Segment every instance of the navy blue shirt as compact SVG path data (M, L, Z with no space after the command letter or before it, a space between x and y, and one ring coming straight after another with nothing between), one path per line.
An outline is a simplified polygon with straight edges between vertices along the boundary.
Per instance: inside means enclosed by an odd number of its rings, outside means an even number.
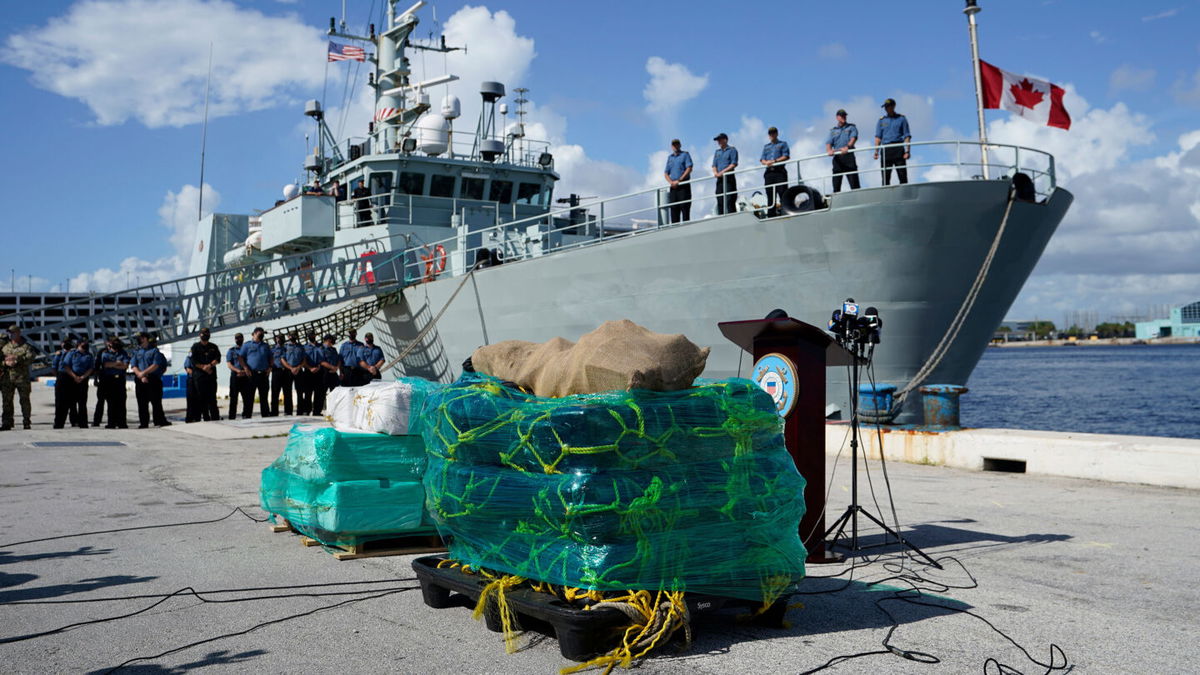
M240 369L240 364L239 357L242 349L236 345L229 348L226 353L226 362Z
M856 125L852 123L848 123L844 125L832 127L829 132L826 139L826 145L831 146L833 150L838 150L848 145L852 139L858 139L858 131Z
M95 359L93 355L87 352L81 352L77 350L73 350L63 356L60 369L72 372L77 375L82 375L93 369L95 364Z
M265 341L259 342L252 340L244 343L239 352L239 356L245 360L246 366L250 371L264 371L270 369L272 360L271 347Z
M911 136L907 120L904 115L897 114L893 117L883 115L877 123L876 135L880 140L880 144L887 144L898 143Z
M304 345L305 355L309 367L317 366L321 361L321 345L314 343L308 343Z
M368 365L373 366L383 359L383 350L378 346L369 346L365 345L358 350L357 358Z
M284 345L283 359L286 360L290 367L297 367L304 366L307 359L307 351L304 346L297 343L290 342Z
M130 358L127 352L121 348L117 350L107 350L102 352L99 360L101 365L107 362L121 362L126 364L130 364ZM109 375L116 374L123 374L125 371L121 369L116 369L108 367L103 367L102 372Z
M684 151L669 154L666 161L665 172L671 180L680 180L685 170L693 167L693 161L688 152Z
M725 148L719 148L715 151L713 159L713 166L719 171L723 170L729 166L738 164L738 152L736 148L728 144Z
M352 367L357 366L357 354L359 349L363 346L362 342L355 340L352 341L348 340L340 346L339 354L342 364Z
M342 360L336 348L331 346L322 346L319 350L320 358L320 363L327 363L334 366L341 366Z
M773 143L769 142L764 145L762 153L761 160L776 160L782 157L790 157L790 148L787 142L782 140L778 140Z
M281 359L285 351L285 345L273 345L271 349L273 365L276 368L282 368L283 366Z
M63 370L62 363L64 356L71 352L56 352L52 358L52 368L55 373Z
M138 348L132 353L130 364L139 370L144 370L156 364L160 367L146 376L152 378L161 378L167 365L166 359L156 347L148 347L146 348Z

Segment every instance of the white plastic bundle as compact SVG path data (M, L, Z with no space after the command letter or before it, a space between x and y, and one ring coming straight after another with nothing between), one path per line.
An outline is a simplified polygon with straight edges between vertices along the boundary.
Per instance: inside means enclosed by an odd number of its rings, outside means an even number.
M405 381L386 382L378 381L359 387L337 387L328 394L328 411L335 427L341 430L359 430L392 435L408 435L414 433L410 426L413 411L412 406L414 401L412 384Z

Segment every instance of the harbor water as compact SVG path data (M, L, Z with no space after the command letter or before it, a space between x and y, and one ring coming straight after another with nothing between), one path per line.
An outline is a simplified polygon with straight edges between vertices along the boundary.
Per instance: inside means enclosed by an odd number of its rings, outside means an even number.
M970 392L963 396L961 416L963 426L1194 438L1200 437L1200 345L1166 345L1094 346L1073 346L988 348L968 382Z

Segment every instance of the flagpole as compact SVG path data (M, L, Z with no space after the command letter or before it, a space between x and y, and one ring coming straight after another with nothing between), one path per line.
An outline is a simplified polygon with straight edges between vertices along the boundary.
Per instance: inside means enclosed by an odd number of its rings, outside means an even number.
M980 143L982 176L985 180L989 178L989 172L987 152L987 143L981 75L981 70L978 46L976 20L975 16L981 9L976 5L977 0L966 0L966 6L963 11L967 15L972 56Z
M211 82L213 47L213 43L210 41L210 50L206 86L202 141L200 164L200 178L198 206L198 222L203 216L203 198L206 144L209 101L209 94Z

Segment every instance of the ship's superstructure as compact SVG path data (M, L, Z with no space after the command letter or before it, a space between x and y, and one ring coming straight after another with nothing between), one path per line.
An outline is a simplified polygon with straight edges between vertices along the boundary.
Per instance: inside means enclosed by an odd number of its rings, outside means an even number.
M164 341L187 339L209 325L219 345L247 326L264 325L270 332L305 326L337 334L350 327L373 331L389 356L405 355L389 373L451 379L461 361L480 345L506 339L576 338L608 319L628 318L659 332L680 332L713 349L706 376L749 375L738 351L719 336L717 321L760 317L776 307L817 326L848 296L878 308L886 324L876 357L875 378L909 390L924 382L964 383L1074 198L1056 184L1053 158L1035 149L961 141L913 143L909 171L915 182L830 194L832 171L824 153L788 161L789 175L804 179L788 189L775 209L764 202L760 168L738 170L739 209L715 216L698 193L691 222L670 223L666 189L651 189L601 200L556 199L553 148L525 136L526 89L515 89L516 124L505 125L508 92L502 82L480 84L480 114L468 130L459 99L445 94L434 108L431 95L454 75L413 83L406 49L453 50L444 43L418 44L410 40L422 2L400 13L390 0L383 30L359 38L331 24L331 35L374 44L375 116L364 137L335 142L318 101L305 104L320 139L305 162L306 185L291 185L275 205L258 214L213 214L198 225L189 278L125 291L144 299L137 307L43 326L35 338L51 339L80 327L122 333L136 327L139 311L171 314L175 323L161 331ZM831 371L827 396L833 413L848 406L845 378ZM873 147L856 148L860 166L869 166Z

